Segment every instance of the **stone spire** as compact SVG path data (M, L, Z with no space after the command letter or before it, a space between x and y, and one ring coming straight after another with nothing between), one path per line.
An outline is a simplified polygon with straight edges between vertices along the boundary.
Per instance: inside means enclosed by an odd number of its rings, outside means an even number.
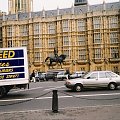
M33 17L32 16L32 13L30 11L29 13L29 18Z
M59 7L57 7L57 15L59 15Z
M103 0L103 10L106 10L106 5L105 0Z
M87 12L90 12L90 6L88 2L87 8Z
M6 13L5 12L1 13L3 14L3 21L7 20L5 19Z
M71 11L73 15L74 13L74 5L72 3Z
M43 13L42 17L45 17L45 13L44 6L42 11Z

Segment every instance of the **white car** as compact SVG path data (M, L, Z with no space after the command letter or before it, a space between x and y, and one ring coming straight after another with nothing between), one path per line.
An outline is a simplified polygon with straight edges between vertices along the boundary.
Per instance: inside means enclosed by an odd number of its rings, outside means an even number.
M70 78L79 78L83 76L86 72L84 71L78 71L74 72L71 76L70 74Z
M84 78L74 78L76 79L67 80L65 81L65 85L66 87L76 91L81 91L84 89L82 88L87 88L106 87L112 90L116 89L118 85L119 87L120 83L120 76L117 74L111 71L92 71L94 72L89 72L84 76L82 77Z
M57 74L57 79L61 79L62 80L67 79L67 75L66 74L65 75L66 71L62 71Z

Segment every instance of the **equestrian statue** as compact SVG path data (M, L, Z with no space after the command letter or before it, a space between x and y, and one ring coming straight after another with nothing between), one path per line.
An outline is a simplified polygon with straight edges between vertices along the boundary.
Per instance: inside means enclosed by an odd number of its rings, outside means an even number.
M62 54L59 56L58 55L58 50L57 52L56 48L54 48L54 57L47 57L45 60L46 63L49 59L49 65L48 63L49 68L51 65L53 68L53 64L52 63L54 62L61 65L61 69L62 68L62 64L64 61L66 57L66 55Z

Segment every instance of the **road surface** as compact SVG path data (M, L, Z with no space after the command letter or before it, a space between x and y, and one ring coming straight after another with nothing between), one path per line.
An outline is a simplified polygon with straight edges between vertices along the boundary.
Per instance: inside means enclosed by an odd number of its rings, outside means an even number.
M120 105L120 89L112 91L105 89L100 89L86 90L82 92L74 92L70 90L67 89L64 85L64 81L52 82L54 81L47 81L49 82L44 82L30 83L30 89L14 90L9 93L7 97L0 99L0 112L22 111L33 110L52 110L52 102L53 90L58 90L58 109L64 109L70 107L75 108L80 107L101 106L106 105L104 106L115 105Z

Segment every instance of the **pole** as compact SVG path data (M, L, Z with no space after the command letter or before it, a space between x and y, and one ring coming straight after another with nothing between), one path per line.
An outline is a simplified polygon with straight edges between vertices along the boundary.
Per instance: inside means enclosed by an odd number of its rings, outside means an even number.
M58 113L58 97L57 90L53 90L52 105L52 110L54 113Z

